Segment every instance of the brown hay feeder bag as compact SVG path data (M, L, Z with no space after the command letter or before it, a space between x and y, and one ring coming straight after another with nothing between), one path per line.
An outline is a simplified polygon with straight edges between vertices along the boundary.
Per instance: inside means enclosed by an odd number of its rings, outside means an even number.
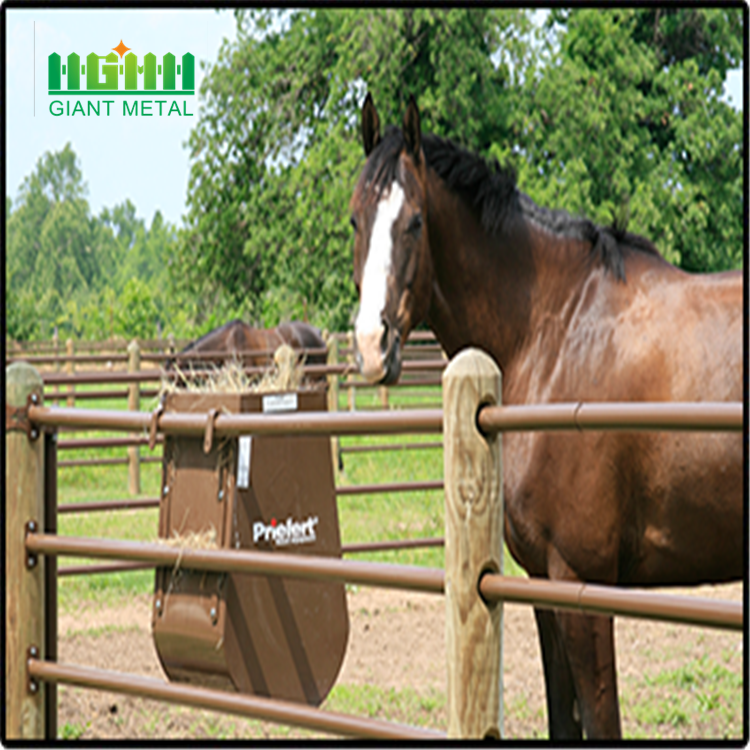
M335 683L346 650L349 626L344 584L248 574L221 574L184 569L178 565L176 569L157 568L152 616L153 638L161 663L170 680L319 705ZM165 436L159 535L172 544L342 557L329 438L325 436L242 436L238 438L214 438L208 453L204 452L204 437ZM274 394L246 393L171 393L166 396L165 411L206 413L211 409L233 413L273 411L325 411L327 394L321 390Z

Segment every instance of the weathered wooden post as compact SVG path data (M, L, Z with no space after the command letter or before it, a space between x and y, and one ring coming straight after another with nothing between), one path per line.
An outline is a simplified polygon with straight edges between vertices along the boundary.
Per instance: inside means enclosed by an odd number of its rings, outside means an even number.
M338 411L339 387L339 381L338 374L334 372L330 372L327 376L328 384L328 391L327 395L328 403L328 411L332 413ZM331 333L327 339L327 363L330 368L338 364L338 340L335 333ZM335 435L331 435L331 451L333 464L334 476L336 478L339 464L339 438Z
M66 341L66 357L67 357L65 369L66 373L71 376L74 374L75 368L73 357L74 355L74 343L72 338L68 338ZM71 382L68 386L67 406L72 407L75 405L74 384Z
M503 550L502 533L503 522L501 448L501 436L486 437L479 432L476 422L477 409L486 404L499 404L501 400L501 373L494 361L479 349L466 349L451 360L442 377L443 387L445 513L445 571L448 734L449 738L499 738L502 734L502 603L487 605L478 592L479 579L484 572L502 573Z
M354 375L353 373L349 373L346 379L348 399L348 407L350 411L356 410L356 389L353 383ZM352 331L347 332L347 345L348 351L347 360L350 364L355 362L354 345L354 336Z
M389 406L389 391L388 386L382 385L378 387L378 393L380 402L382 408L387 410Z
M45 530L44 503L45 472L44 467L44 440L27 426L26 409L30 398L41 404L43 396L43 382L38 372L26 362L16 362L6 368L6 489L5 500L6 550L5 574L6 586L6 683L5 726L8 740L45 739L45 691L35 682L29 682L26 667L27 659L31 656L41 659L46 658L44 601L45 561L43 556L26 556L25 541L27 531Z
M60 354L59 345L59 338L58 327L54 326L52 339L55 359L55 367L54 365L55 372L59 372L61 368L59 358ZM59 392L59 384L54 384L53 391L56 396ZM59 402L58 398L54 397L53 400L53 405L58 406Z
M135 495L140 494L140 450L137 445L128 447L128 486L130 494ZM137 339L133 339L128 346L128 373L137 373L140 369L140 348ZM140 411L140 382L131 382L128 387L128 409L132 411Z

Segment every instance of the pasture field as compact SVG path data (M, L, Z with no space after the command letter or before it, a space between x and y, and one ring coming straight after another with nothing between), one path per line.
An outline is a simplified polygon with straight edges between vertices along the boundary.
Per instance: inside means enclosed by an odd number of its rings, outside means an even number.
M621 713L625 738L743 738L743 643L741 634L620 618L616 626ZM441 597L348 586L351 640L340 678L322 707L326 709L440 729L446 728L443 606ZM153 570L103 575L64 577L59 584L60 660L161 677L149 630ZM229 738L302 738L315 736L305 730L60 685L58 731L59 738L192 738L206 740ZM543 738L547 736L542 670L532 610L520 605L506 605L504 635L505 731L508 738ZM340 496L338 500L342 543L443 536L443 497L440 491ZM441 479L442 449L344 453L344 469L336 479L340 485ZM58 518L59 534L153 541L157 537L157 509L63 515ZM59 504L127 498L127 466L69 467L58 470ZM359 559L437 567L444 565L442 547L355 555ZM437 405L441 389L428 387L420 397L393 388L390 395L391 408L404 408L420 401ZM142 496L159 495L161 466L157 463L141 465ZM439 440L439 436L342 437L343 445ZM741 599L741 584L725 587L703 587L699 595ZM357 408L375 408L380 404L375 390L357 389ZM75 457L125 456L125 449L75 451ZM86 408L124 408L124 401L84 401ZM524 575L505 553L505 574ZM61 557L59 566L90 562ZM347 409L346 390L340 390L340 409ZM156 405L143 398L141 408L146 411ZM106 436L89 431L75 437ZM57 458L74 457L67 450Z

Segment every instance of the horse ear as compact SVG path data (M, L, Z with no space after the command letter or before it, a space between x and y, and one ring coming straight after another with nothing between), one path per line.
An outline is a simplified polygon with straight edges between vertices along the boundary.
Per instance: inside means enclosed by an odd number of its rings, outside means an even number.
M369 156L373 149L377 146L380 141L380 124L379 119L371 94L368 92L362 108L362 119L361 124L365 155Z
M409 154L411 155L415 162L419 162L421 150L421 132L420 117L417 105L413 95L410 95L410 99L404 116L403 131Z

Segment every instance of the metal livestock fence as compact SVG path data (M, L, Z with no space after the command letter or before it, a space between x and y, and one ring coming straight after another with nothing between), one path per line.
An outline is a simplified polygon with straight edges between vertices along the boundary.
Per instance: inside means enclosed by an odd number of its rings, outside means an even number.
M478 398L487 388L478 386L479 367L464 367L467 358L497 367L483 353L468 349L453 361L445 374L444 409L378 413L208 414L125 412L43 407L42 380L31 366L18 362L6 371L6 463L6 559L7 601L6 726L8 739L54 739L55 684L63 683L121 692L266 719L349 736L411 739L439 737L441 733L321 710L269 698L233 694L56 662L56 559L63 554L159 566L180 565L182 569L249 573L446 593L449 737L499 737L502 725L501 634L503 599L537 606L669 620L735 630L743 629L742 604L591 585L508 577L487 570L486 560L502 560L502 540L480 523L458 524L453 519L467 478L485 496L486 520L501 507L500 442L490 436L501 430L592 429L742 431L742 404L718 403L684 404L559 404L544 406L488 406ZM63 426L197 436L212 428L214 436L305 434L332 435L443 433L447 539L455 553L447 556L445 570L245 550L178 549L158 544L57 536L56 530L55 445L50 431ZM470 619L459 617L458 602L473 602ZM492 667L479 673L464 666L480 661ZM466 467L479 467L480 476L466 477ZM471 559L459 559L456 550L471 550ZM488 700L467 702L467 696L485 695ZM477 627L476 617L486 619L486 627ZM499 370L495 400L499 402ZM461 462L462 476L454 469Z

